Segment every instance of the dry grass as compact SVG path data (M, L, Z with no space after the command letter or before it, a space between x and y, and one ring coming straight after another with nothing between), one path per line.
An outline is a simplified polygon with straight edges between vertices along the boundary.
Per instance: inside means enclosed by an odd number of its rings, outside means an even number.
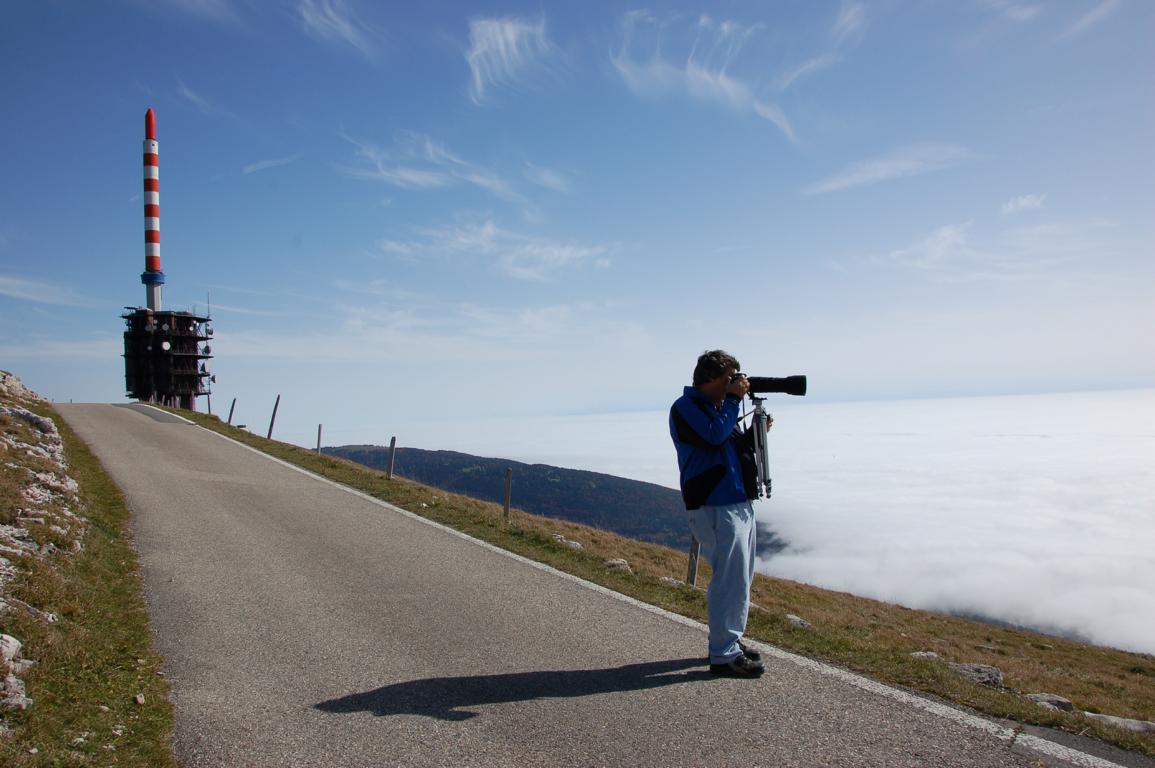
M1136 719L1155 720L1155 657L1100 647L1017 629L999 627L975 621L903 607L789 581L757 576L752 597L758 608L751 613L747 634L782 648L973 708L986 714L1097 737L1122 747L1155 756L1155 734L1125 731L1072 714L1048 711L1016 694L1046 692L1070 698L1077 708ZM180 412L198 423L317 473L510 550L645 601L699 620L705 620L705 600L700 588L708 582L709 568L699 567L699 589L663 584L661 577L686 578L687 554L577 524L514 511L512 525L502 525L500 505L475 500L398 478L388 479L380 472L292 445L266 439L224 424L214 416ZM949 670L945 662L991 663L1003 670L1006 690L995 690L967 682ZM633 575L607 569L603 563L615 557L629 561ZM811 621L813 629L798 629L783 617L790 612ZM911 658L913 651L934 651L942 657L937 662ZM554 533L583 544L578 552L551 539Z

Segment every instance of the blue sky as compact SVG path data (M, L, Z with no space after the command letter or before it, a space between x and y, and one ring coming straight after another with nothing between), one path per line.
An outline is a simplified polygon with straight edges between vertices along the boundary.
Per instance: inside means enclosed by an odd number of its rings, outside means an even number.
M238 398L239 420L265 423L275 393L283 393L284 437L308 444L317 424L377 427L401 419L503 418L661 408L677 394L703 348L726 347L755 375L809 374L813 400L855 400L1148 387L1155 384L1152 327L1155 97L1152 88L1155 5L1134 0L854 2L384 4L346 0L171 0L164 2L9 2L0 7L0 364L53 399L123 401L120 307L144 303L141 147L145 109L158 115L165 308L204 310L210 294L216 331L214 411Z

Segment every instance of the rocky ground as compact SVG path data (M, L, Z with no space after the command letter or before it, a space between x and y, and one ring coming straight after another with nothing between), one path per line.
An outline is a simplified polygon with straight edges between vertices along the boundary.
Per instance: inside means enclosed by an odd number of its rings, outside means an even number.
M37 403L45 402L41 396L25 387L19 379L8 372L0 371L0 627L5 626L4 616L14 612L27 612L50 624L58 619L55 615L12 595L13 583L36 562L52 567L83 548L87 524L82 514L77 484L70 476L60 435L53 420L34 413ZM28 708L33 703L26 695L22 676L36 662L22 658L22 644L19 638L0 633L0 734L4 731L3 715L6 711Z

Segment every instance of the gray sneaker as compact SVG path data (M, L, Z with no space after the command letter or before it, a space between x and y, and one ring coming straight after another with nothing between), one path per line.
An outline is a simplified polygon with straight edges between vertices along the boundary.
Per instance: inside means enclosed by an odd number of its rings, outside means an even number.
M766 671L761 661L755 661L743 654L726 663L716 664L710 664L709 669L712 674L731 677L754 678L759 677Z

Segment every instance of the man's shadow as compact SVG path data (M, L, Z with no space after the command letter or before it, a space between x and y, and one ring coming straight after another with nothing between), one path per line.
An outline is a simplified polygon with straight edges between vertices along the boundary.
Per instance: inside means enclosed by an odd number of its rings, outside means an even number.
M469 708L490 704L516 702L545 698L574 697L605 693L644 690L697 680L714 679L705 669L673 674L690 668L705 666L703 657L632 664L608 669L564 671L548 671L424 679L399 683L315 704L315 709L334 714L366 711L378 716L413 714L454 721L467 720L478 715Z

